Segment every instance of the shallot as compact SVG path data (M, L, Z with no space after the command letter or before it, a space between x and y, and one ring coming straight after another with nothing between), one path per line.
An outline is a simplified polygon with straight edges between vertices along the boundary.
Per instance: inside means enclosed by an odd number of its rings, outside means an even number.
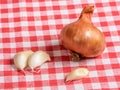
M85 77L89 74L89 70L86 68L78 68L76 69L75 69L69 73L67 77L66 78L66 82L70 81L75 80L81 79Z
M81 14L78 20L69 24L65 26L61 32L60 37L62 45L71 52L72 52L73 60L79 60L81 56L82 57L95 57L99 55L104 51L105 47L105 38L103 33L92 24L91 19L92 14L94 10L94 6L85 6L81 13Z

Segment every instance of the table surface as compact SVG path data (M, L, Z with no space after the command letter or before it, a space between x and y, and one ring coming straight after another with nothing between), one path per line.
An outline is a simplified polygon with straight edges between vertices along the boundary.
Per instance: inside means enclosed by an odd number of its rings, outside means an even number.
M95 90L118 90L120 87L120 0L39 0L41 1L35 0L1 0L0 3L0 89L3 90L9 89L18 90L86 90L90 89ZM92 20L93 24L97 27L104 33L106 41L106 47L103 53L99 56L95 58L89 58L83 59L78 62L72 62L71 57L68 52L60 43L59 36L60 32L65 25L69 23L77 20L83 7L87 5L95 5L95 10L92 16ZM16 53L25 50L33 50L34 52L39 50L43 50L49 53L51 57L51 61L45 63L38 68L42 71L38 74L26 71L26 75L24 75L16 69L13 62L13 58ZM69 83L65 83L64 80L66 76L69 72L78 67L87 67L90 71L88 77Z

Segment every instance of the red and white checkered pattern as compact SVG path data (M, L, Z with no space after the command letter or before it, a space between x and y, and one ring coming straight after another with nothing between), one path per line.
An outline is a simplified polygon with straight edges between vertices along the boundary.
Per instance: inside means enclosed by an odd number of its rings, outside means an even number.
M0 90L58 90L120 90L120 0L0 0ZM86 5L95 5L95 10L93 15L92 20L95 26L99 28L105 35L106 41L106 48L102 55L97 57L98 58L85 59L78 62L71 62L71 58L68 54L67 50L60 44L59 40L59 36L60 32L65 25L76 20L79 16L82 9ZM22 73L18 72L14 65L13 61L13 57L17 52L25 50L29 50L30 49L34 51L41 50L47 51L51 57L51 61L46 63L40 67L41 71L40 74L37 74L26 72L25 77ZM71 83L65 83L64 80L67 74L72 70L78 67L86 67L91 71L88 77L81 80L75 81Z

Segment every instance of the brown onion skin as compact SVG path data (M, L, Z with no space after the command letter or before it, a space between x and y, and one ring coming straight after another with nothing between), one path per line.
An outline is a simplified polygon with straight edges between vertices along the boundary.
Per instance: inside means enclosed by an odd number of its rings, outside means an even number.
M104 51L105 47L105 39L104 34L91 23L91 16L93 12L94 8L94 6L86 6L82 11L82 12L78 20L65 26L61 32L60 37L62 45L69 50L73 51L85 57L95 57L99 55Z

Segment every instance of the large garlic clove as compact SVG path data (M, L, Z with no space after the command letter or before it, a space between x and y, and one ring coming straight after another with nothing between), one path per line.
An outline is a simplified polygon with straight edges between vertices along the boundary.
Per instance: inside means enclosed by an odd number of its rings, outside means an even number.
M18 68L20 70L24 71L24 69L27 65L27 61L29 56L34 52L30 50L26 50L28 51L24 51L17 53L14 57L14 63L17 69Z
M32 70L32 72L34 68L41 65L47 61L50 61L50 57L49 54L45 53L47 52L42 51L38 51L34 53L29 57L28 61L28 65Z
M76 80L81 79L85 77L89 74L89 70L86 68L78 68L74 70L67 75L69 76L67 76L65 81L67 82L68 81Z

